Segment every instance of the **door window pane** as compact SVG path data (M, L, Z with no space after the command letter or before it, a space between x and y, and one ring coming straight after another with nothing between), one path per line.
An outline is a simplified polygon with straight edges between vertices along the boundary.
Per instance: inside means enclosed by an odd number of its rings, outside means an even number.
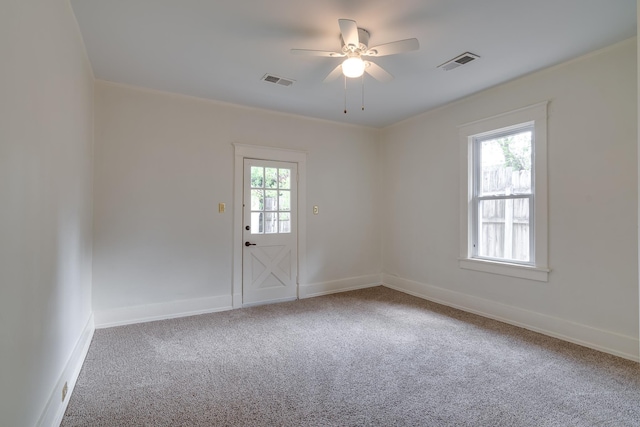
M282 233L289 233L291 232L291 228L290 215L289 213L280 213L279 216L279 232Z
M252 212L251 215L251 224L250 228L251 234L262 234L264 233L263 220L263 213L261 212Z
M264 190L251 190L251 210L253 211L257 211L264 210Z
M251 187L254 188L260 188L264 187L264 168L255 166L251 166Z
M282 211L290 211L290 191L282 190L281 190L279 194L279 210Z
M268 188L277 188L278 186L278 169L276 168L265 168L265 187Z
M291 170L289 169L279 169L279 188L282 189L290 189L290 180Z
M265 233L276 233L278 232L277 223L277 216L278 214L274 212L266 212L264 213L265 223Z
M278 191L276 190L268 190L266 191L265 200L265 208L263 208L267 211L277 211L278 209Z

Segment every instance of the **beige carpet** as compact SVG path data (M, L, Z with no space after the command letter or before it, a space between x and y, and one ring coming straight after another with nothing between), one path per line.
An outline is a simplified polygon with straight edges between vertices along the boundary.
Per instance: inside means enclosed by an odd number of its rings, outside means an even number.
M178 319L97 330L62 424L66 426L533 426L640 426L640 366L636 363L429 302L382 287L291 302Z

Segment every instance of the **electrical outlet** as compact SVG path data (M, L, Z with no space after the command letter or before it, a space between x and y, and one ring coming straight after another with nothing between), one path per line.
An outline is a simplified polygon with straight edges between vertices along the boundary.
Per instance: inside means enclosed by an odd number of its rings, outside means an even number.
M64 402L65 399L68 391L68 384L69 383L65 382L63 387L62 390L62 401Z

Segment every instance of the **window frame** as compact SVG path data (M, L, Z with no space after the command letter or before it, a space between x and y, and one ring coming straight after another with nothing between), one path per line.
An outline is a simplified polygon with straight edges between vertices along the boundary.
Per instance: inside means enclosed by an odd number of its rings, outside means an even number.
M478 255L480 233L479 206L481 201L490 200L505 200L528 199L529 211L529 219L535 219L535 156L533 155L535 151L535 127L533 122L528 122L522 124L492 131L477 135L472 136L472 180L473 184L472 189L472 196L471 200L473 213L471 218L472 228L472 249L470 257L476 259L525 265L535 266L535 221L529 221L529 261L507 260L503 258L497 258ZM483 142L488 140L497 139L528 131L532 133L531 142L531 192L527 194L497 195L484 196L480 194L482 168L481 167L482 157L480 153L480 147Z
M495 116L465 124L459 126L460 150L460 184L460 253L459 268L540 281L548 282L548 247L547 154L547 111L548 101ZM530 126L532 130L532 192L530 200L530 262L509 261L477 256L477 248L473 248L476 239L477 213L477 197L479 181L476 176L479 168L476 163L479 159L476 153L478 142L486 139L516 132ZM515 196L500 196L499 199L528 197L526 194Z

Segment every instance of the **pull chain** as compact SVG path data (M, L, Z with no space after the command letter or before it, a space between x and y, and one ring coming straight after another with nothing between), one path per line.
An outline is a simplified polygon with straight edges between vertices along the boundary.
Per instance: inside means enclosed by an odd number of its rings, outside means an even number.
M344 76L344 112L346 115L347 111L347 78L348 77Z
M348 77L344 76L344 113L347 114L347 78ZM364 103L364 73L361 78L361 108L363 112L365 110Z
M364 110L364 74L363 74L361 79L362 81L362 101L361 106L363 112Z

